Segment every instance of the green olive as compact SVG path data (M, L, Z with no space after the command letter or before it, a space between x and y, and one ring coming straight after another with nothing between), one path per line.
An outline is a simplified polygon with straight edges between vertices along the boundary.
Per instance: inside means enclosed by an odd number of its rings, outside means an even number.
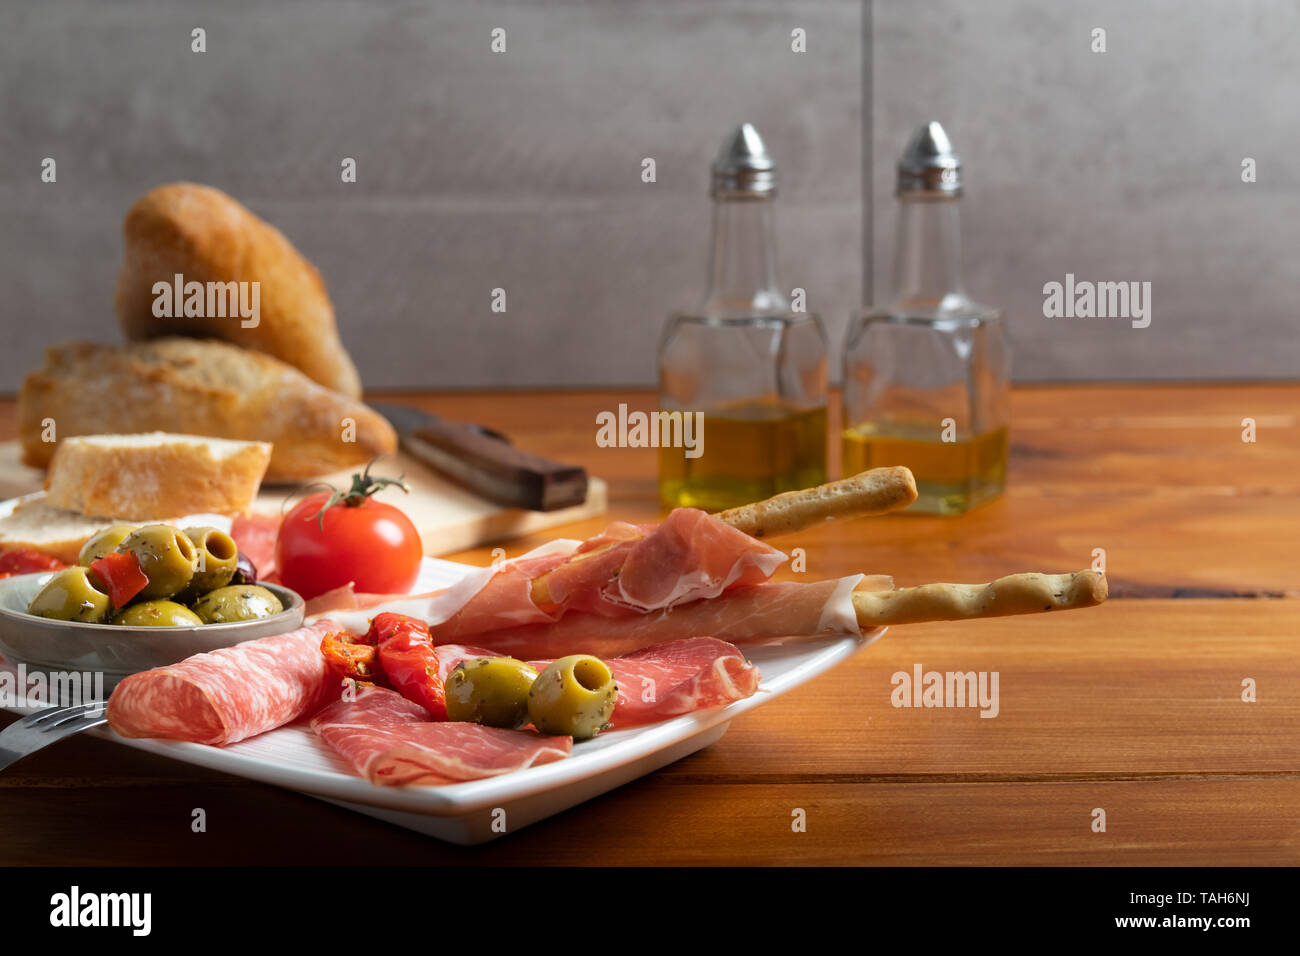
M234 575L238 561L238 550L234 539L227 533L213 527L186 528L184 533L191 541L195 547L197 558L196 570L190 584L185 591L184 597L194 598L213 590L229 585Z
M617 699L617 686L610 670L604 662L594 656L578 654L561 658L548 665L537 678L529 692L528 711L533 724L544 734L569 735L579 740L591 738L608 727Z
M159 626L164 627L201 625L205 623L193 611L175 602L166 600L152 600L128 607L118 612L111 620L112 624L130 626Z
M448 719L455 721L468 721L495 727L518 729L529 721L528 694L538 676L536 669L523 662L507 656L464 661L451 671L444 684Z
M194 612L206 623L226 623L263 618L282 612L284 607L275 594L266 588L255 585L233 585L214 590L200 597L193 605Z
M191 540L176 528L166 525L156 524L141 527L126 537L116 550L134 553L149 583L137 594L141 600L170 597L188 586L193 578L197 567L197 552Z
M94 623L103 623L112 609L108 595L93 584L85 567L74 566L55 573L30 602L27 613L53 619Z
M88 566L94 561L116 550L123 540L135 530L135 526L121 524L108 527L92 535L85 543L80 552L77 563L82 566Z

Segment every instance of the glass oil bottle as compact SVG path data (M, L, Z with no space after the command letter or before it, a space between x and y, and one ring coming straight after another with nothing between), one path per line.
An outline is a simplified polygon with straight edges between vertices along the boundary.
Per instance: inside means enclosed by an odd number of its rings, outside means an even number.
M905 465L915 474L920 497L908 510L945 514L961 513L1001 493L1006 485L1009 359L1002 314L970 300L962 286L958 208L962 190L961 165L940 123L928 123L913 136L898 166L899 215L892 301L883 308L865 310L850 323L844 354L842 462L845 476L881 465Z
M792 312L790 298L778 282L772 205L776 194L776 168L754 126L744 123L728 137L712 168L713 227L709 291L697 311L673 315L665 329L659 349L660 409L665 412L702 412L703 444L697 457L678 447L660 447L660 499L666 507L691 506L714 512L785 492L825 482L828 383L826 343L820 320L815 314Z

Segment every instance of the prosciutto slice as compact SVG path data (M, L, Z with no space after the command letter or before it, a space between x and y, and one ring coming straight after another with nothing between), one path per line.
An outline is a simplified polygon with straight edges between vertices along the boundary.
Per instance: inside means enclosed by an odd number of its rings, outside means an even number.
M595 615L575 614L549 624L498 630L481 638L499 654L524 659L551 659L575 653L589 653L607 661L655 645L706 634L731 643L768 642L791 637L846 636L860 634L851 598L854 588L882 589L891 586L889 577L856 575L814 583L778 582L730 590L717 597L613 622Z
M222 746L268 731L314 712L339 694L338 682L331 675L319 646L324 635L340 628L332 621L325 619L297 630L193 656L179 663L131 675L116 687L107 704L107 720L114 731L125 737L170 739Z
M247 556L257 570L259 578L267 580L275 571L275 546L281 521L280 517L253 513L237 516L233 519L230 532L239 550Z
M310 728L361 775L376 785L451 784L503 774L566 758L572 750L572 738L495 728L464 722L431 722L425 710L393 691L371 685L357 685L355 699L335 701L312 719Z
M604 618L628 618L720 595L729 589L762 583L787 559L785 554L697 509L681 508L671 512L659 526L613 522L602 533L584 542L558 541L513 560L476 573L448 590L403 600L381 600L370 606L359 603L344 611L323 605L354 634L365 631L365 620L382 609L419 617L428 623L436 643L492 642L490 635L498 631L554 623L573 611Z
M760 673L735 646L713 638L697 637L647 648L606 661L618 685L618 698L611 722L616 729L650 723L748 698L758 691ZM540 660L529 662L539 671L552 662Z

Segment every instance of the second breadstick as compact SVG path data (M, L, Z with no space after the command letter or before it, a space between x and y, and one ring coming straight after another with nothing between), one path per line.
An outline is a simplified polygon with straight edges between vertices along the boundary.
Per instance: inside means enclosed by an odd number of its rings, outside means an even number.
M1108 594L1105 577L1092 569L1071 574L1053 575L1033 572L1010 575L986 584L973 585L940 583L881 591L859 591L852 594L859 625L865 628L885 625L1004 616L1088 607L1102 603Z
M756 538L770 537L797 532L831 518L848 518L886 513L906 507L917 498L917 490L912 473L904 466L876 468L851 477L812 488L788 492L768 499L720 512L717 517L724 522Z

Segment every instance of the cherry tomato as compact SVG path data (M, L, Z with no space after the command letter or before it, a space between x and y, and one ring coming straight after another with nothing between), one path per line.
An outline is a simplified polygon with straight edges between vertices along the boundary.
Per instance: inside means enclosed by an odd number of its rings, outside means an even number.
M296 505L283 520L276 541L275 556L281 582L307 599L352 582L358 593L409 593L417 578L423 550L417 529L400 509L369 497L379 488L391 483L406 487L398 480L370 476L368 467L362 475L354 475L352 489L346 494L338 491L315 493Z

